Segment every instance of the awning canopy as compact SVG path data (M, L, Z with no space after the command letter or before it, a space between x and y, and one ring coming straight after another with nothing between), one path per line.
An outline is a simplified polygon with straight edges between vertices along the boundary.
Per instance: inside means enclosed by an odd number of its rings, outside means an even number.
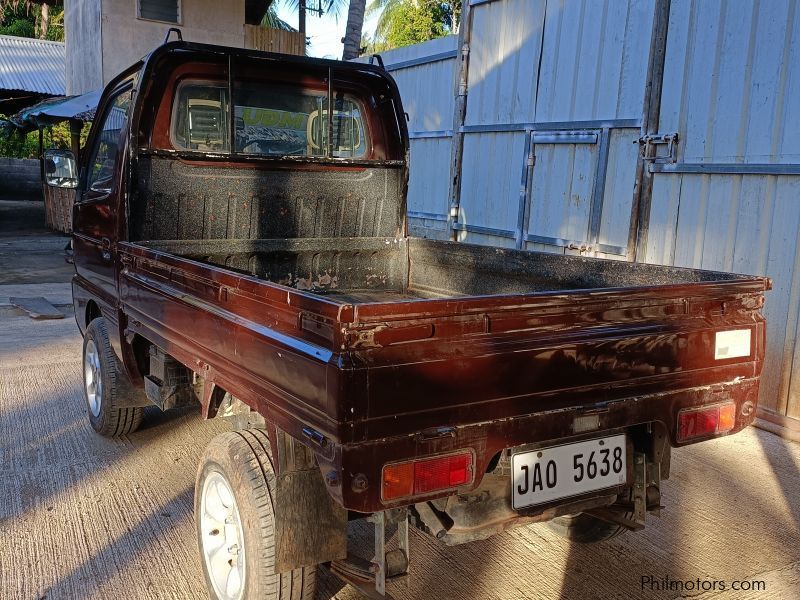
M71 120L88 121L92 120L103 90L99 89L82 95L63 98L50 98L16 113L7 121L0 121L0 125L9 133L14 130L25 132L52 125L65 120Z

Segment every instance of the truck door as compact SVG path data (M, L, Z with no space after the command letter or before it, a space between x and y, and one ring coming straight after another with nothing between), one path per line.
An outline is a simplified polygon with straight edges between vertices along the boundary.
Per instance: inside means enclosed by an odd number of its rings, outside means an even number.
M117 89L99 109L100 113L96 128L92 133L76 201L73 217L75 264L77 273L89 283L93 292L110 313L116 305L115 253L118 236L117 210L119 195L125 190L123 177L128 113L131 96L131 88L129 84Z

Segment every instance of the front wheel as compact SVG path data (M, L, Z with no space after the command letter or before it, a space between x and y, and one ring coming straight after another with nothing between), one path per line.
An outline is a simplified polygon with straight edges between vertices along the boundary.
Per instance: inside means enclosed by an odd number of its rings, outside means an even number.
M129 382L111 346L104 318L97 318L90 323L85 332L83 347L83 365L84 389L90 423L94 430L106 437L115 437L128 434L138 429L143 419L144 411L142 407L129 407L131 395L139 393Z
M310 600L314 597L316 568L312 567L299 568L287 573L274 574L276 546L273 498L276 492L276 484L268 438L263 430L250 429L220 434L209 443L200 462L195 489L195 520L203 570L210 597L216 600Z

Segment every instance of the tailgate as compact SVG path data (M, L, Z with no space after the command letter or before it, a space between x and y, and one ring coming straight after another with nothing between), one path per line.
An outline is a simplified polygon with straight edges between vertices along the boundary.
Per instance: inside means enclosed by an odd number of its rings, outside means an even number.
M769 280L744 277L729 281L511 296L496 296L359 305L347 333L348 346L359 384L341 392L361 399L367 413L356 416L355 429L364 441L413 433L430 428L476 424L574 408L601 409L615 401L659 393L757 379L760 374L765 344L765 328L761 310Z

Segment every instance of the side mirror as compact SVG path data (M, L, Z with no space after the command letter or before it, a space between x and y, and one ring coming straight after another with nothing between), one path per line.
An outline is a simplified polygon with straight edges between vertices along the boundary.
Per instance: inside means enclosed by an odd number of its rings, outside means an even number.
M44 155L44 172L46 184L53 187L73 189L77 187L78 181L78 172L76 160L74 154L69 150L47 149Z

